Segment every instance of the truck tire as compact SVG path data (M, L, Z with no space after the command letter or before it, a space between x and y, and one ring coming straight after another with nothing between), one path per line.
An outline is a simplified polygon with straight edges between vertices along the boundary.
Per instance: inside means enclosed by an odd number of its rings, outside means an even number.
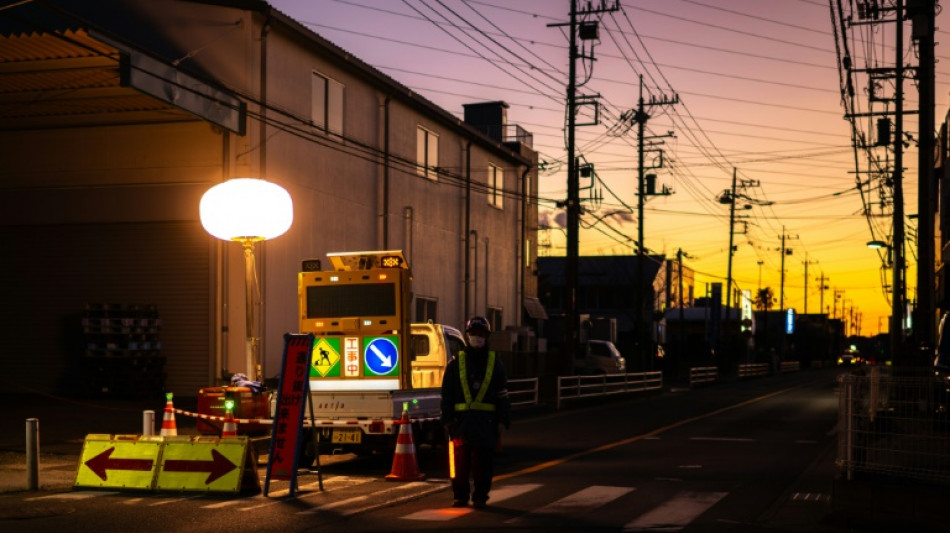
M298 455L298 466L304 468L309 468L314 465L319 451L316 444L315 435L315 429L305 429L303 431L302 439Z

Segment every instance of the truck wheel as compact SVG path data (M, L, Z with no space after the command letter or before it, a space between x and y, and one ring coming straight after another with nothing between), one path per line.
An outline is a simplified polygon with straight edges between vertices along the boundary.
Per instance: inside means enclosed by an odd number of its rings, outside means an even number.
M315 462L319 452L316 446L315 439L314 430L306 430L305 428L302 438L300 449L298 455L298 467L308 468L312 466Z

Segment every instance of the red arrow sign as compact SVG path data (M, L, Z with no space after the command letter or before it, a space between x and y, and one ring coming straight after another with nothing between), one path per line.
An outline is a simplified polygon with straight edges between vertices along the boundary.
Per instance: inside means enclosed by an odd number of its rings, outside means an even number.
M201 473L208 472L209 474L205 482L206 486L224 475L237 468L237 466L221 453L214 449L211 450L212 460L165 460L163 468L164 472L194 472Z
M105 482L107 479L107 470L144 471L148 471L152 470L153 462L151 459L114 459L110 458L111 454L115 451L115 447L111 447L98 455L90 459L84 463L89 468L99 477Z

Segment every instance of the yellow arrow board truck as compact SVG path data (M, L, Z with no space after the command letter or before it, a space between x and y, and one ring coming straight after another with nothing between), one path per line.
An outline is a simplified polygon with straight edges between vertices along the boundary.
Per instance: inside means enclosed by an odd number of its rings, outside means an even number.
M406 409L412 422L415 443L436 442L445 437L439 421L441 397L440 386L445 365L465 344L458 329L436 324L410 324L411 273L400 250L327 254L333 269L321 270L316 260L304 261L304 271L298 274L299 330L315 336L309 373L315 431L319 432L321 453L339 450L363 454L375 451L392 452L402 413ZM301 462L308 463L316 456L312 440L306 437ZM308 405L305 424L312 420Z

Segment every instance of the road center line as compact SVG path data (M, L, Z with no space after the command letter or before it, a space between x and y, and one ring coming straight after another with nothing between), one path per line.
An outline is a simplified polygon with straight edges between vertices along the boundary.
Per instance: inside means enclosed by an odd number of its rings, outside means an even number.
M556 459L504 474L494 476L493 481L500 481L536 472L557 466L576 459L656 436L687 424L708 418L771 398L808 385L807 383L777 391L757 397L729 406L723 407L707 413L682 420L656 429L643 434L631 437L578 452Z

